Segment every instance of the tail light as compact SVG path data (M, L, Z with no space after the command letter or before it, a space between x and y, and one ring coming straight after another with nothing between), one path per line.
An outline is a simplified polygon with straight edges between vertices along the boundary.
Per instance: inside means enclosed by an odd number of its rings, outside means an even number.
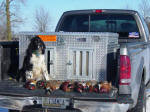
M95 10L95 13L102 13L104 11L102 10Z
M129 85L131 81L131 65L129 56L124 55L120 55L120 77L119 84L122 85Z

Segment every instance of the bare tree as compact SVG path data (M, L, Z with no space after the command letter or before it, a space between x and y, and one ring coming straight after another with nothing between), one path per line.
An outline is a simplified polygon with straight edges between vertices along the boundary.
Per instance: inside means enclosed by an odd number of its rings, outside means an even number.
M0 5L0 15L3 15L4 14L4 10L5 4L3 0Z
M4 40L5 39L6 31L6 22L5 9L5 4L3 0L0 5L0 40Z
M0 9L0 16L4 18L5 18L6 28L5 26L4 28L4 23L1 27L3 26L3 28L0 29L5 29L6 31L5 35L6 34L5 38L6 36L7 38L7 40L11 40L12 38L12 25L17 24L15 23L19 24L18 23L23 21L19 18L18 13L19 12L15 10L19 10L19 7L17 6L21 5L18 3L23 3L24 5L25 1L26 0L17 0L19 1L15 0L4 0L1 2ZM2 32L1 30L0 32Z
M11 23L10 18L11 20L10 15L10 0L6 0L6 10L7 24L7 39L10 40L12 39L11 28Z
M147 16L148 18L150 15L150 4L149 0L141 0L140 4L139 5L139 10L143 16L145 20Z
M35 13L34 17L35 16L34 22L35 20L34 29L38 29L36 30L40 32L44 32L48 31L48 30L50 26L50 17L49 12L45 10L45 9L41 7L42 8L36 9Z
M0 16L0 21L1 19L0 24L0 40L5 40L6 32L6 19L3 18L5 17Z
M141 0L140 4L139 5L139 12L141 12L142 16L143 16L146 23L148 27L148 28L150 32L150 0Z

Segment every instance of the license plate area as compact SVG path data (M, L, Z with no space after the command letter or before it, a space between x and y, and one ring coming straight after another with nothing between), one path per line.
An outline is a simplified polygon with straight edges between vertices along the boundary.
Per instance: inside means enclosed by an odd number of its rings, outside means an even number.
M46 97L42 97L42 107L45 108L57 108L64 109L68 106L70 105L70 99L68 98L52 98Z

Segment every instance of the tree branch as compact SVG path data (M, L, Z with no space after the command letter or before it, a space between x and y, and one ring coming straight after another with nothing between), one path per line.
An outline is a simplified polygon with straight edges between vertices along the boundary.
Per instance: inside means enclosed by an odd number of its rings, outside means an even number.
M36 10L35 13L35 26L34 24L35 29L39 29L37 30L41 32L46 32L48 30L49 26L50 18L49 13L42 8L40 8Z

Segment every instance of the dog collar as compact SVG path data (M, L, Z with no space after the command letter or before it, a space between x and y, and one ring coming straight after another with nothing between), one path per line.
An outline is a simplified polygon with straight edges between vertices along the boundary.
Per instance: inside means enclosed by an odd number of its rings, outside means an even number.
M34 54L37 56L41 55L40 54L38 50L33 51L33 55Z

